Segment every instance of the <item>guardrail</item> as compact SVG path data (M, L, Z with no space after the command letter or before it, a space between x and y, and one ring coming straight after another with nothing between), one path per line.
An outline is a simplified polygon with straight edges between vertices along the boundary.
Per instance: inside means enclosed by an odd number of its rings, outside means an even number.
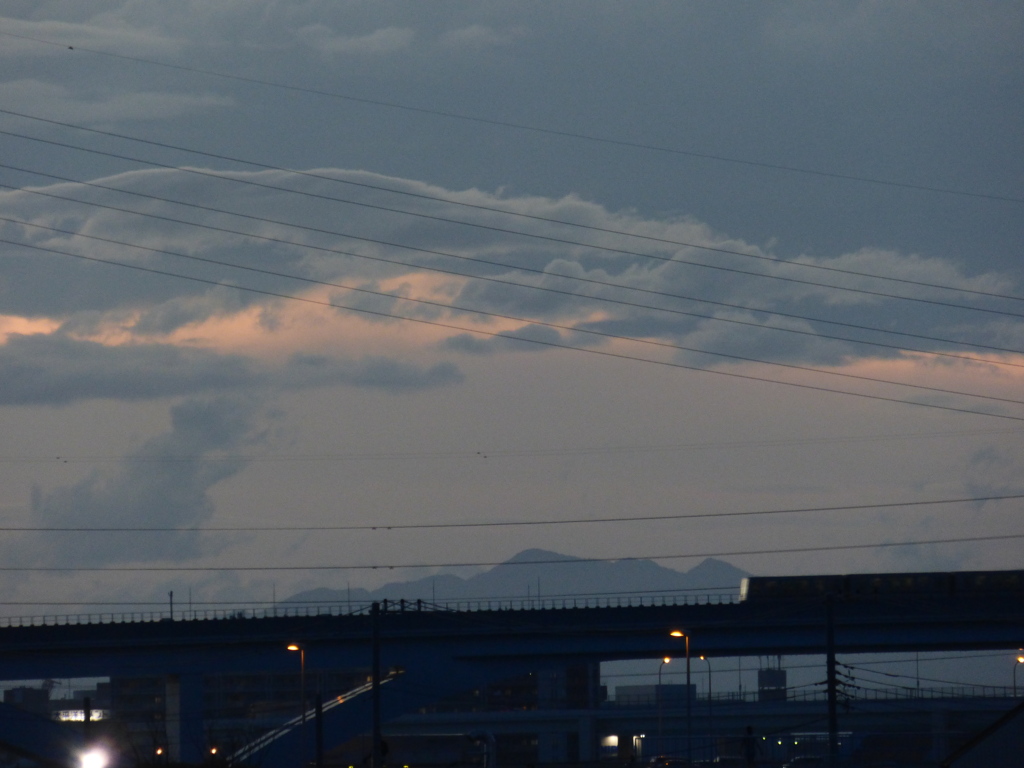
M0 627L56 626L94 624L140 623L167 621L203 621L357 615L368 614L374 601L347 601L343 603L301 604L283 604L246 608L190 609L139 612L135 611L0 617ZM430 602L423 600L378 600L384 612L440 611L457 612L564 610L591 608L612 608L731 604L739 602L738 596L730 594L685 595L603 596L536 598L505 598Z
M1018 696L1010 686L959 685L955 686L924 688L897 686L877 688L860 687L856 692L840 695L840 702L933 700L931 699L1011 699ZM790 690L784 699L771 702L762 701L757 690L744 692L730 691L713 694L709 705L724 708L732 705L773 703L783 706L787 703L816 702L827 702L827 690ZM640 709L655 710L658 705L654 696L636 695L602 702L601 709L625 710ZM663 699L662 704L666 712L685 709L685 695L675 699ZM694 711L706 712L709 704L707 695L696 695L692 698Z

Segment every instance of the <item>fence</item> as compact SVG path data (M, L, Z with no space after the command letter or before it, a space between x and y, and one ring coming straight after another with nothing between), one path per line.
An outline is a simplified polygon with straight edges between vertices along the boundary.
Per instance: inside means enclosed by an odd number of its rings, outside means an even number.
M187 608L178 610L111 612L73 614L0 617L0 627L52 626L157 622L162 621L214 621L218 620L357 615L369 613L374 601L347 601L342 603L290 604L265 605L251 608ZM738 596L731 594L680 595L634 596L607 596L479 599L430 602L423 600L378 600L384 612L429 611L461 612L558 610L699 605L724 605L738 602Z

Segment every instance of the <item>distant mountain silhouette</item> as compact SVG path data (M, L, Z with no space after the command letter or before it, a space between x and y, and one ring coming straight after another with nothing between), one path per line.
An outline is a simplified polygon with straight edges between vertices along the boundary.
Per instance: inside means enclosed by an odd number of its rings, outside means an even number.
M686 573L666 568L650 560L632 559L613 561L592 561L540 549L527 549L487 571L466 579L450 574L440 574L410 581L389 583L373 591L364 589L340 590L321 588L300 592L283 603L362 603L373 600L423 600L433 602L468 600L615 596L699 593L712 594L737 594L741 580L747 573L723 561L708 558Z

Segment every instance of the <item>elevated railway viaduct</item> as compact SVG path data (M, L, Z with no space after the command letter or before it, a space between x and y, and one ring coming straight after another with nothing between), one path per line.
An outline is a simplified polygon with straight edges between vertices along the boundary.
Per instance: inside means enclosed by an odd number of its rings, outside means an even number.
M376 657L383 672L401 671L380 690L378 722L388 722L444 697L514 675L594 661L680 656L687 637L692 655L727 656L825 654L831 632L834 650L841 653L1018 649L1024 642L1024 611L1017 596L904 596L892 595L831 600L829 609L821 599L752 600L731 604L650 605L627 607L574 607L570 604L517 611L493 604L473 610L445 610L417 603L390 604L376 613L250 618L16 626L0 628L0 680L109 676L158 676L167 680L168 734L181 761L199 762L206 746L202 703L204 676L264 672L295 672L296 658L285 646L301 644L307 673L336 668L372 668ZM371 696L360 696L324 714L323 727L328 748L370 731L374 721ZM290 765L300 754L297 731L275 741L262 764ZM581 755L592 754L592 747L581 747ZM669 636L674 629L686 637Z

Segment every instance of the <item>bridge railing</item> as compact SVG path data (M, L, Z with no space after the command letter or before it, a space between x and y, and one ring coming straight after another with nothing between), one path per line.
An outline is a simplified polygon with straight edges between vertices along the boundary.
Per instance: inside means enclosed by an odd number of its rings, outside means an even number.
M185 608L181 610L105 612L0 617L0 627L53 626L92 624L139 623L166 621L213 621L217 620L356 615L369 613L374 601L346 601L341 603L300 603L231 608ZM732 604L738 602L736 594L683 594L587 596L569 596L428 601L422 600L377 600L384 612L429 611L458 612L562 610L590 608L610 608Z
M840 702L950 699L1014 699L1018 693L1010 686L972 685L953 686L918 688L904 686L862 687L853 692L840 697ZM693 696L693 712L706 712L708 705L725 708L731 705L761 703L759 691L730 691L712 694L710 703L706 694ZM623 697L602 703L602 708L613 709L643 709L652 710L657 708L657 701L653 695L637 695ZM819 689L789 690L785 699L779 699L777 703L783 706L789 702L827 702L827 691ZM680 700L662 701L665 712L685 709L685 696Z

